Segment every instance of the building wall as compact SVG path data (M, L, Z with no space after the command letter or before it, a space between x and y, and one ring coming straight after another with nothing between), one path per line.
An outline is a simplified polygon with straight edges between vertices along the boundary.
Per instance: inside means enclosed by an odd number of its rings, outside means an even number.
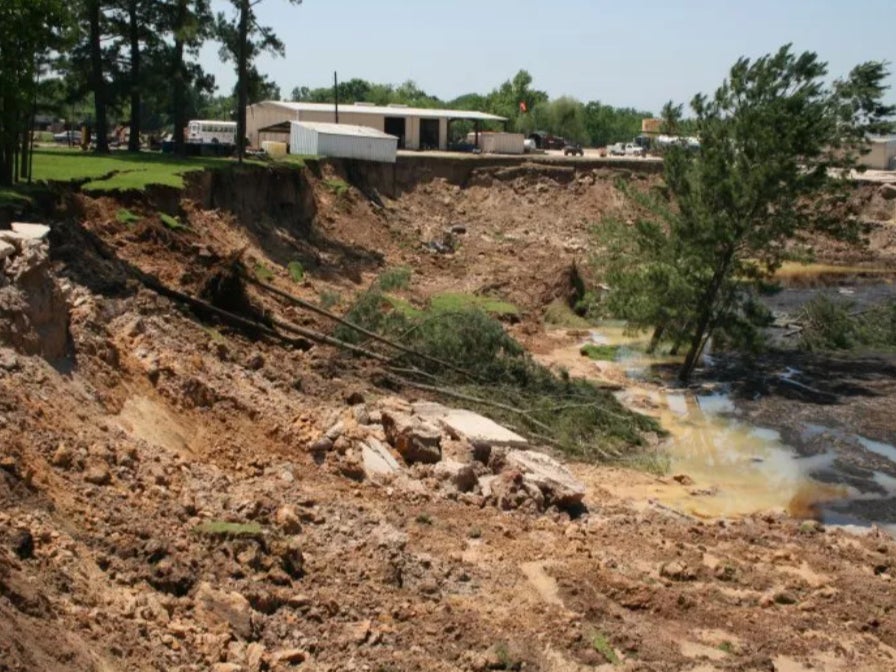
M887 140L878 140L872 141L871 148L869 152L861 157L860 163L871 169L882 170L889 170L894 168L892 165L896 155L896 139L891 139Z

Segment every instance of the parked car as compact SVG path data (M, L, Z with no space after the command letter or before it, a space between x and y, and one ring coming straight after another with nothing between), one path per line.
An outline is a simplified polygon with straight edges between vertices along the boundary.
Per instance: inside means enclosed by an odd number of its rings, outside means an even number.
M622 156L626 154L625 147L624 143L619 142L612 145L607 148L607 151L610 156Z
M81 131L77 130L71 130L54 134L53 138L56 143L63 144L80 144L82 139Z
M584 156L584 151L581 145L577 143L567 143L563 149L564 156L576 155L580 156Z
M642 147L635 143L626 143L623 152L625 156L646 156L646 149Z

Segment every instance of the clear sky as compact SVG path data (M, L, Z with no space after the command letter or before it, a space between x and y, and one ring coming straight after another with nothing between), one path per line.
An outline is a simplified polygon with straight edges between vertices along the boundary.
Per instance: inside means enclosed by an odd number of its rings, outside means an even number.
M688 102L694 93L714 91L738 56L758 57L792 41L796 49L816 51L834 76L844 75L857 63L869 60L896 61L896 0L441 0L305 0L298 7L283 0L263 0L255 7L261 24L272 26L286 46L286 58L261 57L258 68L279 84L284 98L297 84L313 88L331 84L334 69L343 81L355 77L375 82L398 84L410 79L427 92L447 100L468 92L486 93L524 68L532 74L535 88L545 90L553 97L562 95L658 112L664 101ZM232 63L221 63L215 46L207 45L201 53L202 66L215 75L221 91L231 88L235 80ZM896 75L889 76L887 101L896 103ZM225 0L213 0L214 10L233 13L232 5Z

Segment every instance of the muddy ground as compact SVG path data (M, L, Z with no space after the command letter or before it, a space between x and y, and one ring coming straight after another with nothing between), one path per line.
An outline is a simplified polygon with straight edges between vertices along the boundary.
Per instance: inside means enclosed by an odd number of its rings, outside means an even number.
M29 248L5 262L0 289L0 670L358 670L373 671L526 669L562 672L584 670L892 670L896 664L896 541L874 528L858 535L770 511L735 519L699 520L637 494L652 484L684 489L685 481L607 466L568 464L585 488L585 512L542 507L503 475L513 499L455 487L428 465L415 465L390 481L367 478L358 468L353 441L363 435L385 438L374 417L386 396L399 405L423 394L377 388L377 366L332 350L222 323L159 285L195 297L220 298L222 272L237 253L249 268L270 270L275 286L317 303L325 297L340 311L386 267L404 265L414 269L406 300L421 304L436 291L484 292L519 305L521 318L507 329L535 350L544 347L543 309L569 291L567 269L589 255L589 227L601 214L629 218L635 213L606 170L561 177L533 170L479 177L463 188L441 181L422 182L399 197L372 202L359 191L330 189L339 165L296 174L257 171L241 176L238 187L205 178L179 195L68 197L50 217L49 246ZM251 310L308 327L329 329L324 319L249 287ZM892 223L878 225L879 244L862 259L893 260ZM179 215L189 228L173 230L160 222L160 210ZM285 266L296 259L307 269L301 282L292 281ZM117 220L124 206L143 218L128 225ZM888 387L876 410L886 431ZM633 176L642 189L657 178Z

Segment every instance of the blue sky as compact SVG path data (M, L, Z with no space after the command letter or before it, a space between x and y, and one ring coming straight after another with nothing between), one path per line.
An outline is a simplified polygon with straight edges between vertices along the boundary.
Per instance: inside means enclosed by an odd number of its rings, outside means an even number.
M447 100L468 92L487 92L525 67L534 77L534 86L554 96L564 95L657 112L665 101L687 102L697 92L710 92L721 82L731 64L740 56L761 56L791 41L796 49L816 51L834 76L845 75L853 65L866 60L896 60L896 0L611 0L442 0L305 0L299 7L282 0L263 0L256 8L261 24L272 26L286 46L286 58L262 57L258 66L280 85L284 97L297 85L316 87L331 84L334 69L343 80L358 77L372 81L397 84L410 79L430 93ZM233 64L220 62L216 46L207 45L202 51L201 64L215 75L222 91L234 85ZM889 76L888 101L896 102L896 75ZM232 5L225 0L212 0L215 10L232 13Z

